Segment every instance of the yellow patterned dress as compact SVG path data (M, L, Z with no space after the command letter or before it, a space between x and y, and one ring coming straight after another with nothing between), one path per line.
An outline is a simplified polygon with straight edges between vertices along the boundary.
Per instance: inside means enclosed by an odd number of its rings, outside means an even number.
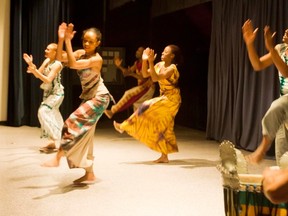
M172 64L171 66L174 70L174 73L167 79L160 80L158 81L160 89L160 96L151 99L146 101L126 120L120 124L120 129L126 131L130 135L138 140L142 142L153 150L166 154L178 152L178 148L174 131L174 120L177 113L179 109L181 103L181 99L180 90L177 85L179 77L179 73L176 65ZM163 61L154 66L156 73L159 73L160 69L165 66Z

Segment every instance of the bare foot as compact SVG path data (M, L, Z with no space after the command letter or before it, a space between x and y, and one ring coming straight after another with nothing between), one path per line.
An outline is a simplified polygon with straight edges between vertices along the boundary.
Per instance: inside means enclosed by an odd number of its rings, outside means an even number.
M48 161L41 164L41 166L46 167L58 167L60 165L60 161L62 157L63 155L64 157L64 151L60 149L59 149L57 153L53 158Z
M105 110L104 112L109 119L111 119L113 117L114 113L110 110Z
M246 156L245 157L245 158L248 163L257 165L258 164L263 160L264 156L263 154L260 154L256 152L253 153Z
M120 124L115 121L113 121L113 123L115 130L119 132L119 133L123 133L125 131L120 129Z
M162 153L161 157L154 161L156 163L169 163L169 160L167 155L163 154Z
M74 184L91 184L95 183L96 179L96 178L93 172L86 172L85 175L80 178L73 181Z
M254 152L247 156L245 158L248 163L255 164L259 164L263 159L267 151L270 147L271 145L271 141L267 135L264 135L260 144Z
M59 160L55 157L53 158L52 159L41 164L41 166L46 167L58 167L60 164L60 160Z
M51 142L48 142L46 146L40 148L39 151L43 153L48 153L46 154L57 152L57 149L54 141L49 141Z

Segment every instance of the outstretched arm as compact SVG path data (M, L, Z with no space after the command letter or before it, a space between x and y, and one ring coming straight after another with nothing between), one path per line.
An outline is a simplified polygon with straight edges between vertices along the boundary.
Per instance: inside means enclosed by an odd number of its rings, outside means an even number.
M139 80L143 80L144 79L143 76L140 75L136 73L136 62L130 67L126 68L122 66L122 59L118 58L120 57L115 57L114 59L114 63L117 68L120 69L124 77L129 76L133 77Z
M38 70L35 66L36 65L32 65L28 67L27 72L29 71L29 72L33 73L33 75L37 78L38 78L45 83L51 83L57 75L62 69L62 65L60 61L57 61L57 63L53 65L48 75L46 76ZM47 67L47 64L46 65Z
M33 63L33 56L31 55L26 54L28 53L23 53L23 58L28 65L28 67L36 68L37 70L37 66ZM39 72L42 73L43 73L44 69L50 60L49 58L46 58L38 69ZM32 71L27 70L28 73Z
M257 36L258 28L257 28L254 30L252 22L249 18L244 24L243 23L242 30L243 38L247 48L248 54L248 56L254 70L257 71L263 70L265 68L273 64L272 57L271 59L270 53L269 53L265 55L260 58L257 53L255 48L254 43L256 36Z
M37 69L36 65L32 63L33 57L28 55L29 54L24 53L23 56L24 60L27 62L28 66L27 71L28 73L32 73L36 78L38 78L44 82L44 83L48 83L52 82L55 77L60 70L61 72L62 66L62 65L59 61L59 64L54 64L49 73L46 77L43 73L43 72L45 68L48 64L50 60L49 58L46 58L43 62L39 69Z
M47 80L47 77L44 75L43 74L45 68L48 64L50 61L50 59L48 58L46 58L38 69L37 70L37 66L33 63L33 59L32 55L29 56L28 54L24 53L23 56L23 58L28 65L27 72L28 73L32 73L35 77L40 79L44 82L50 82L54 79L50 80L51 79Z
M23 59L25 60L28 65L27 71L28 73L32 73L35 77L40 79L41 80L45 83L49 83L53 81L59 71L61 71L62 67L62 65L59 61L59 64L54 64L51 69L51 70L48 75L49 76L45 76L43 73L46 66L47 68L47 66L50 61L49 57L45 59L39 69L38 70L35 64L33 64L33 59L32 55L29 56L28 54L24 53L23 55Z
M130 73L129 72L127 76L130 76L136 78L138 80L144 80L144 77L143 76L138 74L134 72ZM128 69L129 69L129 68L128 67Z
M126 68L122 66L122 59L118 58L120 57L115 57L114 60L114 64L117 68L121 70L122 74L125 76L129 76L129 70Z

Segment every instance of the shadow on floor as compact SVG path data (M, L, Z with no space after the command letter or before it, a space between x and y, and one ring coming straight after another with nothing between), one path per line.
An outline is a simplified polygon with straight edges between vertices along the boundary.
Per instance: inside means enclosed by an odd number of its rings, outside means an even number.
M178 159L176 160L170 160L170 162L168 163L156 163L152 161L144 161L125 163L126 164L134 164L153 165L157 165L174 166L181 166L184 168L189 168L194 169L192 168L209 167L216 167L216 165L220 162L218 161L214 161L203 159Z
M84 190L89 189L89 185L87 184L70 184L68 185L54 185L46 186L32 186L22 187L22 189L40 189L44 188L43 189L51 187L52 189L47 193L40 196L35 197L31 198L35 200L43 199L49 197L53 195L65 194L66 193L71 192L75 190Z

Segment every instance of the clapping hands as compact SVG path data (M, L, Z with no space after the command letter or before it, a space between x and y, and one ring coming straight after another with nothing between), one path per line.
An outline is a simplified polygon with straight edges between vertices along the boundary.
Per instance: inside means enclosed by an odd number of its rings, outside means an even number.
M258 29L259 28L254 29L252 22L249 18L243 25L242 28L243 38L246 44L248 45L253 43L257 35ZM273 42L276 32L272 33L271 34L270 28L269 26L265 26L264 31L264 36L266 49L269 51L273 49L274 49L274 42Z
M276 32L275 32L272 34L270 30L270 27L269 26L265 26L264 30L264 34L265 44L267 50L270 51L273 49L274 49L274 38L276 34Z
M256 37L258 30L258 28L254 29L252 22L249 18L243 25L242 28L243 38L246 44L250 44L253 43Z
M151 61L153 62L156 58L157 54L154 53L154 50L148 47L149 48L146 48L143 52L142 56L142 60L148 60L149 62Z
M67 25L64 21L63 24L62 22L58 29L58 35L59 39L68 39L72 40L76 32L75 30L74 32L74 25L71 23Z
M24 53L23 56L23 58L25 61L29 66L33 64L33 56L31 55L26 54L28 53Z
M36 68L36 67L33 63L33 56L31 55L26 54L28 53L24 53L23 56L23 58L28 65L27 71L28 73L32 73Z

